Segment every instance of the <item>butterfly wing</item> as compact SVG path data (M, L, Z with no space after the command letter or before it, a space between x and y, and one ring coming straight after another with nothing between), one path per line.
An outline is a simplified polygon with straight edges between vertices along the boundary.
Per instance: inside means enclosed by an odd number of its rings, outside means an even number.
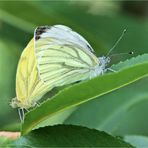
M92 53L93 49L85 39L77 33L73 31L69 28L65 26L61 25L56 25L51 27L47 26L42 26L37 28L35 32L34 39L35 37L35 51L37 59L37 65L39 73L41 80L51 88L68 84L78 81L90 78L92 71L94 71L95 66L99 64L99 62L96 56Z
M34 50L34 40L32 39L24 50L20 58L17 70L16 81L16 95L17 93L16 101L15 99L13 103L12 101L12 107L28 108L32 107L35 102L46 92L47 88L47 86L40 80L37 68L37 64L35 55Z

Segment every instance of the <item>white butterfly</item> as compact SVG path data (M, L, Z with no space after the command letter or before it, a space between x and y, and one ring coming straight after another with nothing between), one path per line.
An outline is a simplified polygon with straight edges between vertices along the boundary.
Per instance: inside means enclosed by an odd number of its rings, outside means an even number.
M92 78L104 73L106 70L106 65L110 62L110 58L108 57L99 57L99 58L94 54L94 50L93 49L87 41L79 34L73 31L73 30L66 26L62 25L56 25L51 27L47 26L43 26L39 27L35 30L35 50L37 59L38 69L41 80L42 80L51 88L64 85L69 84L74 82Z
M42 98L42 96L51 90L55 87L61 86L88 79L101 75L107 70L106 65L110 62L110 58L105 56L99 57L96 56L93 49L85 39L79 34L75 32L67 26L61 25L56 25L52 26L41 26L36 29L34 33L34 39L29 42L29 43L22 53L18 66L17 70L16 81L16 94L17 94L16 98L12 99L11 104L12 108L18 107L20 115L23 121L24 115L24 109L28 109L36 105L38 101ZM117 44L121 38L116 42Z

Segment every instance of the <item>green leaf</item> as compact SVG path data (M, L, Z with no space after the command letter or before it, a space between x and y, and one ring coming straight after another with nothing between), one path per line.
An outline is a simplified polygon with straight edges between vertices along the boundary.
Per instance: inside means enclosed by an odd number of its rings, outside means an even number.
M148 137L140 135L128 135L124 137L124 139L125 141L130 143L137 148L144 148L148 147Z
M26 20L20 19L22 18L17 18L17 17L3 10L0 10L0 15L1 13L0 17L0 21L1 20L5 22L14 26L16 26L21 29L28 32L32 32L33 28L37 27L36 26L36 25L30 23L25 21Z
M101 96L96 99L92 100L81 105L68 117L64 123L65 124L70 124L87 126L87 127L105 131L106 132L110 133L113 135L118 135L123 136L127 134L148 134L147 128L148 122L147 115L148 109L147 111L148 101L148 90L147 92L148 84L148 78L144 78L129 85L120 89L105 95Z
M17 2L15 1L11 2L9 1L5 2L1 1L0 4L0 20L18 28L29 33L33 33L33 31L36 27L36 23L37 25L42 19L42 21L46 19L45 18L49 17L48 16L41 12L39 8L37 8L33 5L31 5L31 3L23 1L21 2ZM35 16L37 16L38 19L37 20ZM23 11L26 13L21 13ZM19 13L17 12L21 12L20 13ZM47 23L47 18L46 21ZM32 11L33 10L35 11Z
M130 68L125 69L116 73L112 73L97 77L91 80L83 82L68 88L62 91L58 94L53 97L53 98L46 101L39 107L26 114L25 121L23 125L22 126L22 134L25 134L32 130L36 126L41 122L54 115L57 113L69 108L76 106L85 102L93 99L97 97L105 94L120 88L129 84L144 77L148 75L148 63L142 63L144 64L139 64Z
M7 148L8 147L9 148L7 145L13 141L12 139L5 137L0 137L0 147L4 147Z
M148 93L147 89L148 85L148 78L145 78L141 80L108 94L97 98L97 99L90 101L80 106L68 117L64 123L69 124L82 125L87 126L87 127L105 131L110 133L114 135L118 135L123 136L127 134L144 134L148 135L147 128L148 121L147 118ZM126 60L125 62L121 62L117 64L112 66L112 69L116 69L117 70L121 69L128 68L136 64L138 64L146 62L148 58L148 54L145 54L140 56L140 55L135 58L131 58L130 60ZM131 72L128 74L132 76Z
M131 145L123 141L118 138L113 137L104 132L101 132L93 129L89 129L85 127L76 126L68 125L58 125L56 126L46 127L35 130L28 134L28 135L20 137L14 144L10 145L11 146L20 147L25 146L32 147L36 146L34 147L132 147Z
M44 1L33 2L31 1L16 2L16 1L11 2L0 2L0 10L5 13L10 15L1 15L0 18L3 21L14 26L19 29L24 30L28 33L32 33L33 35L34 27L32 26L47 25L60 24L64 24L71 27L76 31L82 34L90 43L94 48L97 53L101 55L106 53L110 49L114 43L118 38L123 29L127 28L127 32L125 36L118 46L114 51L116 53L125 52L129 52L129 50L133 50L135 53L135 55L141 54L147 52L148 47L147 40L148 29L147 28L147 20L140 21L140 20L119 15L112 17L107 16L93 15L90 13L88 13L88 9L92 6L89 3L86 5L82 3L74 3L67 1L63 2L49 1L44 2ZM117 60L115 61L119 61L122 59L126 59L128 56L119 56L113 59ZM23 33L22 36L18 36L18 38L24 38ZM13 18L19 19L13 22ZM118 6L115 3L115 7L120 7ZM15 30L12 34L17 32Z
M136 57L134 57L130 59L128 59L125 61L124 62L122 61L117 64L112 65L111 68L115 70L124 69L128 68L136 64L139 64L144 63L148 61L148 54L142 54L144 55L139 55Z
M0 102L1 100L0 107L0 121L1 119L0 125L0 129L2 129L4 125L5 126L7 125L5 124L10 124L10 123L14 124L14 121L16 124L16 117L15 110L10 107L9 104L10 100L14 97L15 97L15 86L14 88L15 78L16 68L18 60L20 54L19 50L16 49L20 47L20 46L11 42L8 40L0 40ZM12 115L13 113L13 117Z
M41 127L44 127L48 125L53 125L60 124L64 123L64 122L72 113L76 108L77 107L75 107L59 112L53 116L48 118L44 120L35 127L35 129L37 129Z
M115 128L115 125L113 131L114 135L123 135L132 134L137 135L139 134L144 135L148 135L147 124L148 126L148 121L147 117L148 107L147 109L148 103L148 94L147 90L148 86L148 78L146 78L139 81L133 85L129 87L127 87L123 93L120 95L123 95L124 96L120 98L123 100L121 103L123 102L124 103L126 104L125 109L126 110L122 110L122 113L118 119L119 122ZM125 103L124 101L125 100ZM117 123L117 120L116 121Z

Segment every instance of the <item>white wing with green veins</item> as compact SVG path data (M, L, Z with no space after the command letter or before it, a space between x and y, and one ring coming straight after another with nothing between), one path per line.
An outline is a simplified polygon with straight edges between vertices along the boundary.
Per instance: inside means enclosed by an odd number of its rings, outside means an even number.
M90 78L95 69L95 67L99 65L99 61L97 57L92 53L93 51L92 47L89 44L83 37L69 28L65 26L61 25L56 25L51 27L47 26L43 26L39 27L35 30L34 40L35 38L35 51L37 59L37 62L40 78L51 88L68 84L78 81L83 80Z

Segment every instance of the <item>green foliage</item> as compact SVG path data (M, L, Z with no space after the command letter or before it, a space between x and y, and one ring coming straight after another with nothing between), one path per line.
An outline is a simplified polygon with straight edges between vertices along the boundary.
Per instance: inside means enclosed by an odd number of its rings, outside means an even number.
M142 134L147 135L147 107L148 103L147 102L148 94L147 87L148 79L146 78L141 80L122 88L93 100L81 105L81 106L76 109L67 119L64 123L69 124L84 125L88 127L97 129L105 131L113 134L114 135L118 135L122 136L128 134Z
M0 137L0 147L4 147L7 148L7 145L12 142L14 141L9 138L5 137Z
M144 136L139 136L135 135L129 136L128 135L124 137L124 140L131 143L131 144L137 148L146 147L148 146L148 137Z
M19 139L14 142L15 143L10 145L10 146L21 147L21 146L38 147L132 147L131 145L123 141L118 138L113 137L104 132L101 132L93 129L89 129L85 127L74 126L70 125L59 125L55 126L51 126L32 131L32 132L25 136L23 136Z
M9 104L10 98L13 98L15 95L14 90L15 92L15 85L14 87L15 78L14 80L16 68L18 57L19 59L19 52L16 50L15 49L19 48L19 46L11 42L7 42L5 45L3 40L0 40L0 70L0 97L1 101L0 106L0 115L1 119L0 126L1 127L7 123L10 122L12 123L16 121L16 117L15 119L12 115L11 117L12 112L14 115L14 110L10 108L8 104ZM6 118L7 115L11 116L9 117L11 118ZM8 67L9 65L9 69Z
M140 55L135 58L136 57L134 57L129 60L129 59L123 62L118 62L120 63L111 66L112 69L116 71L116 70L121 69L129 68L130 67L136 64L139 64L144 63L148 61L148 54L142 54L144 55Z
M109 73L91 80L79 83L66 88L62 90L50 99L41 103L40 107L34 109L26 114L25 121L22 126L22 134L27 134L14 143L16 147L18 147L23 144L27 145L48 146L62 146L66 145L73 146L77 144L81 144L81 146L94 146L94 137L98 139L97 144L100 146L120 146L125 147L125 143L103 132L99 132L100 130L109 133L114 136L119 136L124 137L123 139L135 146L148 146L147 141L148 132L147 128L148 122L147 116L148 108L148 93L147 89L148 85L148 46L147 42L148 28L148 23L147 19L137 19L121 13L116 14L117 10L109 14L115 14L111 16L108 15L107 5L98 4L100 8L104 8L104 15L100 15L99 10L101 9L96 8L97 3L89 2L50 1L21 1L23 2L15 1L1 1L0 4L0 101L0 129L5 130L18 131L20 126L19 118L16 110L11 108L9 105L11 98L15 97L15 77L18 60L22 51L28 42L33 36L33 32L36 26L43 25L63 24L69 26L86 38L99 56L105 55L120 35L122 31L126 28L127 32L122 40L114 50L113 53L120 53L132 51L135 52L132 59L131 55L121 56L113 56L111 62L111 68L118 72L113 73ZM48 125L54 125L57 124L70 124L89 127L90 129L72 126L55 126L51 127ZM120 3L114 2L115 3L109 2L115 7L119 9L120 7ZM75 143L79 136L82 143ZM63 140L57 142L55 141L57 136ZM71 138L72 143L68 143L67 138ZM80 136L83 133L86 136L90 134L91 136L85 137ZM30 131L35 128L40 128L34 131ZM69 135L65 138L64 133ZM140 135L144 135L146 136L141 138ZM41 141L42 145L38 145ZM92 128L97 130L91 130ZM46 135L48 139L46 141ZM61 129L62 133L59 132Z
M73 86L63 90L52 98L46 101L39 107L35 109L27 114L26 115L24 123L22 126L22 134L25 134L34 128L37 124L58 112L59 112L68 108L78 105L95 98L99 96L101 96L112 91L120 88L129 84L146 76L148 76L148 71L147 66L148 68L148 62L143 64L139 64L130 68L117 72L109 74L103 75L105 76L100 76L93 79Z

